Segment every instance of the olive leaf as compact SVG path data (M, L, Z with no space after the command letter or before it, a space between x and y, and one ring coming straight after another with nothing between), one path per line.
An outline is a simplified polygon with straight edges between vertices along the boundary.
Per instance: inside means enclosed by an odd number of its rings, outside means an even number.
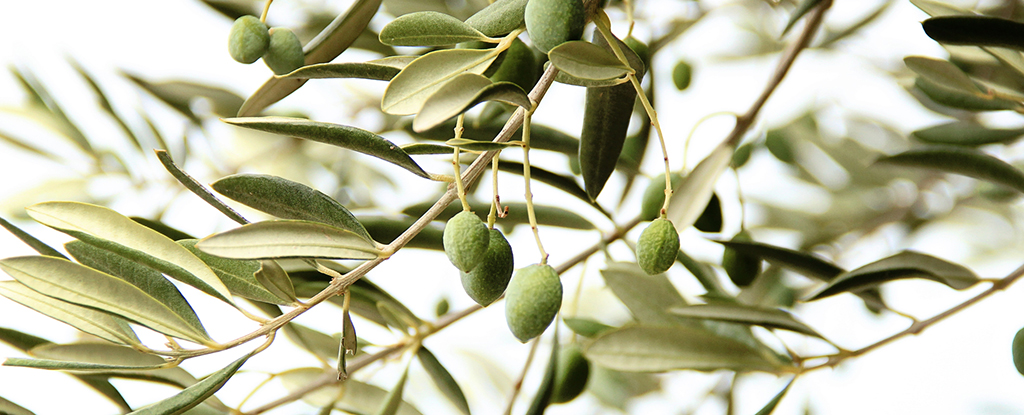
M301 258L372 259L378 258L382 253L376 244L351 231L315 222L296 220L277 220L254 223L232 230L210 236L199 241L195 246L208 254L227 258L240 259Z
M969 92L940 85L921 77L915 80L914 86L928 98L935 103L949 107L971 111L987 111L1010 110L1020 107L1019 103L989 95L973 92Z
M928 81L937 85L947 88L971 94L982 95L982 91L961 69L949 62L944 60L927 57L915 56L909 56L904 58L905 65L912 70Z
M357 217L373 238L379 242L389 244L408 229L415 222L416 218L407 215L391 216L374 216L362 215ZM442 240L443 226L436 224L430 224L424 228L405 245L406 247L427 249L443 251L443 244Z
M467 19L465 23L486 35L492 37L503 36L523 26L524 22L525 8L528 0L496 0Z
M777 394L763 407L754 415L770 415L775 409L778 404L782 399L795 381L796 377L792 378L782 390Z
M615 329L615 327L609 326L587 318L571 318L563 317L562 320L572 331L581 336L591 338L595 337L609 330Z
M524 108L531 108L532 102L526 92L519 86L510 82L501 82L493 83L487 78L481 75L473 73L464 73L455 77L446 83L427 98L413 122L413 130L419 132L435 127L447 120L467 111L474 106L485 101L499 101L514 104Z
M451 155L455 148L445 145L422 143L412 143L414 144L402 145L402 150L411 155ZM480 141L476 141L477 143L481 143Z
M302 400L306 403L315 407L331 407L345 412L365 414L375 413L387 397L388 392L376 386L361 382L351 378L342 383L335 383L302 395ZM292 391L298 390L326 375L321 368L299 368L280 373L278 377L287 391ZM414 407L403 401L397 411L397 415L422 415Z
M305 220L318 222L354 232L368 240L373 240L363 226L344 206L329 196L306 185L275 176L256 174L237 174L220 179L210 185L214 190L236 201L279 218Z
M585 79L576 77L564 72L560 71L555 75L555 82L569 85L587 87L609 87L629 82L629 78L625 76L617 78L597 80Z
M559 130L536 123L531 123L531 149L546 150L553 151L572 156L578 155L579 140ZM453 120L433 128L420 132L413 131L411 122L403 125L402 129L417 138L436 141L445 141L451 139L455 124ZM462 138L490 142L504 127L503 123L476 125L468 123L464 127ZM521 127L510 139L517 140L521 135Z
M664 274L649 275L633 263L609 263L606 269L600 271L606 285L627 308L636 320L642 323L667 325L676 324L688 324L689 322L668 312L672 308L686 306L687 302Z
M773 265L783 267L804 275L823 281L830 281L839 275L846 271L831 262L817 256L781 247L758 242L734 241L714 241L741 254L759 258L767 261Z
M549 61L560 70L573 77L586 80L608 80L622 77L634 70L623 64L616 56L606 49L592 43L584 41L571 41L560 44L548 52Z
M34 347L44 344L52 343L51 341L43 338L8 328L0 327L0 341L22 351L26 351ZM16 282L8 281L0 281L0 286L10 283L11 284L17 284Z
M137 345L141 343L126 321L116 316L91 308L82 306L42 294L16 281L0 281L0 295L50 317L65 323L81 331L113 343Z
M186 81L174 81L152 82L135 75L127 73L122 74L137 85L185 116L197 124L201 122L198 116L191 110L193 101L199 98L204 98L212 102L212 111L219 116L233 116L243 104L243 98L225 89Z
M35 415L33 412L2 397L0 397L0 413L11 415Z
M536 180L563 191L593 206L607 216L608 214L601 206L594 201L590 199L585 191L577 182L574 178L558 174L535 166L531 166L531 180ZM522 175L524 166L522 163L503 159L498 164L498 170L518 175Z
M413 61L391 80L382 98L381 107L384 112L395 115L406 115L418 113L430 96L455 77L464 73L483 74L501 51L496 49L448 49L430 52Z
M794 318L790 313L780 309L758 307L740 304L720 303L702 304L673 308L669 310L672 314L687 318L706 319L757 325L772 328L783 329L820 338L824 338L810 327Z
M500 143L496 142L482 141L459 138L454 138L445 142L445 145L452 147L456 147L466 151L491 151L500 150L511 147L517 147L517 144L505 142Z
M305 65L317 64L331 61L347 49L359 38L382 3L382 0L355 0L346 12L336 18L313 39L304 46L305 60ZM267 107L286 97L306 83L306 79L295 79L272 77L267 81L241 105L237 112L238 117L254 116Z
M962 175L1002 185L1020 192L1024 193L1024 173L1004 161L977 150L963 147L933 146L908 151L879 159L875 163L880 164L930 169Z
M941 43L956 45L989 46L1009 48L1024 51L1024 24L1011 20L990 16L940 16L925 20L922 25L926 34L931 38Z
M1 217L0 218L0 225L20 240L40 254L42 255L62 258L67 259L63 254L26 232L22 230L8 221Z
M390 81L401 69L390 65L379 64L371 62L355 63L323 63L304 66L280 77L291 79L325 79L354 78L386 81Z
M241 357L222 369L211 374L195 384L168 398L129 413L137 415L155 415L180 414L198 405L210 397L224 385L254 353L250 353Z
M816 6L822 2L822 0L803 0L798 5L791 15L785 27L782 32L781 36L785 36L800 18Z
M274 304L286 305L293 303L294 298L282 298L260 283L255 276L261 269L260 261L250 260L242 260L223 258L211 255L194 247L199 240L193 239L176 241L206 263L220 278L234 295L253 300Z
M546 408L550 405L552 396L556 387L556 375L558 370L559 344L557 334L557 325L556 327L555 334L552 339L551 350L548 361L545 367L544 375L538 387L537 393L535 394L530 406L526 411L526 415L543 415Z
M164 166L167 171L180 183L195 194L229 218L240 224L250 223L233 209L226 205L215 196L197 181L178 167L173 161L166 150L156 150L157 157Z
M273 116L269 117L229 118L223 120L230 124L255 130L301 138L345 148L375 157L399 166L421 177L428 178L428 174L399 147L387 139L368 131L354 127L336 124L312 121L307 119Z
M911 134L919 140L929 144L975 146L996 143L1009 143L1015 141L1024 135L1024 128L1004 129L993 129L986 127L975 121L954 121L915 131Z
M172 240L106 207L76 202L48 202L29 206L26 210L31 217L40 223L68 234L82 241L118 254L164 273L228 303L233 304L229 290L211 269L198 258Z
M432 11L424 11L399 16L381 29L379 36L381 43L392 46L441 46L472 41L487 41L488 37L471 26L450 15Z
M417 357L424 369L428 374L433 382L449 401L456 406L463 415L470 415L470 409L464 393L454 378L442 364L438 360L434 354L424 347L420 347L417 351Z
M90 371L78 373L99 376L143 380L183 388L193 385L197 382L196 378L180 367L172 367L155 370L151 368L168 363L164 359L158 356L138 351L130 347L94 342L82 341L65 344L48 344L35 347L27 352L31 356L52 361L58 366L60 361L69 364L78 364L94 365ZM125 367L138 367L147 369L129 369ZM108 366L108 369L100 369L101 366Z
M593 224L583 217L569 210L553 206L535 205L534 207L538 224L565 228L587 230L595 228ZM515 202L503 202L502 207L508 207L508 215L501 219L503 223L517 225L530 223L525 203ZM416 217L422 216L433 204L432 200L404 208L402 213ZM436 217L434 221L446 221L463 209L457 204L451 204ZM473 200L469 200L471 211L480 212L489 212L490 203Z
M376 412L377 415L395 415L398 413L400 406L403 402L402 397L408 375L410 361L406 366L402 373L402 374L391 391L389 391L378 410Z
M687 175L683 179L679 186L674 187L666 217L674 224L677 229L684 229L694 224L703 212L714 193L714 186L719 176L729 166L735 147L729 143L723 143L718 146Z
M0 261L0 268L19 282L40 293L72 303L105 311L136 322L161 333L206 345L215 344L202 327L195 327L189 319L179 314L179 310L175 310L138 287L120 278L59 258L35 256L8 258Z
M928 255L911 251L905 251L866 265L838 276L816 293L809 297L808 301L816 300L845 292L856 292L898 279L919 278L927 279L944 284L954 289L961 290L971 287L980 281L979 277L972 271L962 266Z

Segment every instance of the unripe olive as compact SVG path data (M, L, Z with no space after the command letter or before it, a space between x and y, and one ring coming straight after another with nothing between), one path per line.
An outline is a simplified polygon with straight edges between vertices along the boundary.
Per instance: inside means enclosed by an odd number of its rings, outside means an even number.
M761 259L747 255L742 254L730 248L725 248L722 260L722 265L732 282L739 287L749 286L760 272L761 268ZM731 239L736 242L752 242L751 237L744 231L742 231Z
M636 254L639 266L648 274L653 275L667 271L675 261L680 247L679 236L673 224L668 219L658 218L651 223L639 236L636 247Z
M546 53L555 47L568 41L581 39L585 23L585 11L581 0L529 0L526 6L524 18L527 30L534 46Z
M487 306L500 297L508 285L514 269L513 252L504 235L498 229L491 229L486 253L481 263L468 273L461 271L461 280L466 293L476 302L482 306Z
M480 218L470 211L463 211L452 217L447 223L443 232L442 241L444 249L449 259L460 271L469 272L483 260L489 244L489 230Z
M688 88L692 77L692 67L685 61L679 61L674 68L672 76L674 83L678 90L682 91Z
M642 197L641 212L641 219L645 221L650 221L660 216L660 211L664 203L665 193L665 175L661 174L651 180ZM671 173L671 187L676 188L681 183L683 176L678 173Z
M506 293L505 308L506 319L508 326L515 337L524 343L544 332L551 323L561 307L562 293L562 286L558 275L551 266L544 264L535 264L521 269L515 273L509 285Z
M1012 355L1014 364L1019 373L1024 374L1024 328L1022 328L1015 336L1012 343Z
M269 30L270 38L269 47L263 57L263 61L275 74L280 75L289 73L303 66L305 59L300 39L289 29L285 28L273 28Z
M559 351L554 382L554 388L550 400L551 403L563 403L568 402L576 398L584 391L589 375L589 363L584 357L578 344L574 343L564 347Z
M266 53L270 44L270 37L267 26L256 17L251 15L247 15L238 18L230 28L228 46L230 56L235 60L241 63L250 64L256 61Z

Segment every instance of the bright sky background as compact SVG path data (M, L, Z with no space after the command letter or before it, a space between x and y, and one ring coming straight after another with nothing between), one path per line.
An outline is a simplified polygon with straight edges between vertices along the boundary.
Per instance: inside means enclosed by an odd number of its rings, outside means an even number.
M0 65L30 69L63 101L73 117L89 131L112 131L113 125L95 120L94 100L65 59L73 56L117 96L125 99L116 103L131 113L140 106L154 107L115 74L118 68L156 80L187 79L219 85L247 96L270 74L260 62L249 67L235 63L226 54L225 41L230 22L195 1L67 0L6 1L0 22L7 36L0 44ZM800 378L776 413L797 414L807 400L819 414L1024 414L1024 378L1013 369L1009 342L1024 322L1019 303L1024 290L1018 285L914 337L906 338L830 371L824 370ZM763 111L757 130L787 122L815 105L835 105L838 117L857 114L886 121L907 132L938 122L942 118L921 108L887 73L902 70L902 57L911 54L945 57L945 51L925 37L918 22L927 17L908 2L899 0L870 31L843 43L844 55L812 51L801 56L788 78ZM743 40L726 9L686 34L654 63L666 75L680 55L697 64L693 86L685 94L674 91L665 77L658 94L666 134L684 137L701 117L720 111L744 111L759 93L778 56L734 62L715 59ZM500 304L477 314L426 343L462 383L475 414L498 414L504 407L508 379L515 376L527 350L507 334ZM399 297L421 316L432 316L434 302L447 292L455 311L470 304L442 255L408 250L371 273L373 280ZM39 413L108 414L116 409L69 377L56 373L0 367L0 395ZM866 316L851 295L800 307L799 317L834 341L852 349L906 328L907 321L889 316L879 319ZM888 285L884 291L889 303L924 319L981 291L982 287L958 293L932 283L907 282ZM966 262L983 277L1002 277L1020 262L1020 237L993 235L1008 247L1005 257L969 258L959 248L955 233L937 233L933 239L914 242L916 248ZM71 172L7 147L0 147L0 200L39 183L41 178L68 176ZM718 380L717 375L667 376L664 391L638 400L631 413L679 413ZM58 341L73 341L75 330L5 300L0 300L0 326L41 334ZM537 120L572 132L579 129L582 91L555 85ZM738 414L754 413L789 380L759 374L747 376L740 386ZM324 108L312 111L314 119L337 120L337 106L354 93L342 83L324 82L293 97L293 103L319 99ZM283 340L248 363L244 370L269 371L318 363ZM204 322L218 340L233 338L254 328L247 320L233 318L229 309L197 299L199 315L225 315L223 319L206 318ZM405 395L426 414L450 412L424 373L415 365ZM690 161L692 165L732 127L726 116L703 123L695 136ZM781 187L774 172L747 168L741 178L744 191L767 198ZM172 392L170 388L116 380L131 404L139 406ZM838 0L827 21L838 28L878 3L871 1ZM556 264L583 248L571 233L544 230ZM265 377L258 373L244 373L228 384L219 396L229 404L235 403ZM202 219L216 215L199 202L182 208L200 221L186 226L206 233L231 227L226 220ZM298 321L330 333L341 330L335 314L315 309ZM621 311L610 295L587 283L588 294L610 301L581 308L581 314L612 315ZM0 106L18 106L23 99L13 78L0 73ZM551 414L592 413L603 410L590 395L569 404L551 408ZM236 358L237 352L184 364L200 377ZM510 237L522 267L532 261L532 244L524 228ZM0 233L0 258L34 253L6 233ZM477 360L467 360L470 351L493 361L506 375L493 386ZM396 364L376 372L370 381L388 388L397 377ZM278 0L270 19L282 25L291 24L288 0ZM853 267L877 258L880 253L864 250L843 259ZM700 259L713 260L719 253L687 234ZM115 207L125 214L145 213L144 197ZM61 234L19 222L55 245L65 241ZM304 0L300 2L343 11L348 1ZM656 11L681 7L676 0L642 1ZM677 268L673 280L684 292L696 285ZM296 403L273 413L312 413L311 407ZM158 121L176 139L182 134L172 118ZM534 367L524 392L530 397L541 370ZM564 286L574 287L581 273L577 268L564 276ZM281 392L276 383L254 401L268 401ZM709 402L698 414L721 413L721 405ZM599 260L589 266L587 281L595 283ZM681 139L669 143L670 154L682 154ZM0 345L0 356L16 356L16 350ZM727 176L719 186L732 189L736 182ZM8 116L1 117L0 129L14 124ZM165 174L155 164L150 178ZM648 164L644 171L655 173L659 166ZM822 127L842 131L842 124ZM509 193L521 191L511 183Z

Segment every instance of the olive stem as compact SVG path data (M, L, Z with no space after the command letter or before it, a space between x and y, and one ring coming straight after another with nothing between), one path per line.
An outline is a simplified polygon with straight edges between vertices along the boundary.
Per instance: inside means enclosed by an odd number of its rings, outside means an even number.
M548 255L545 251L539 234L539 230L532 198L530 164L529 158L530 142L530 129L532 113L537 108L534 104L534 108L527 112L523 120L523 158L523 175L525 182L525 198L529 222L535 238L539 251L541 257L540 264L546 264Z
M511 415L515 401L522 387L526 375L538 348L540 336L539 336L533 340L527 357L519 377L513 386L504 415Z
M266 20L269 10L270 7L273 2L273 0L266 0L263 10L261 14L260 20L262 23L266 23Z
M498 167L499 160L497 156L491 159L492 165L492 196L490 210L487 219L487 225L489 229L493 229L496 221L499 200L498 189Z
M471 209L467 199L465 187L461 176L460 159L460 149L456 146L454 149L452 162L454 171L454 177L459 199L462 203L463 211L470 211ZM456 139L460 139L464 130L463 126L464 118L464 114L460 114L457 118L454 134Z

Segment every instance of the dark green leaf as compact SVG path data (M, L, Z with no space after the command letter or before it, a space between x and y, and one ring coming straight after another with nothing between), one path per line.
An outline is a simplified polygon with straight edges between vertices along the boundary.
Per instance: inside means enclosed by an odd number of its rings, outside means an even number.
M816 337L823 338L820 334L805 324L797 320L789 313L781 309L757 307L739 304L717 304L704 304L673 308L669 312L683 317L734 322L788 330Z
M9 415L36 415L32 412L0 396L0 414Z
M159 160L167 170L176 180L193 193L212 206L229 218L242 225L250 223L234 210L225 204L197 181L175 165L167 150L155 150L157 156Z
M311 187L276 176L255 174L237 174L220 179L211 185L216 191L236 201L258 210L283 219L293 219L319 222L350 231L362 236L368 240L373 240L362 225L345 207L329 196Z
M557 336L557 325L556 332L552 339L551 353L541 382L530 406L525 414L528 415L543 415L550 402L553 393L555 388L555 379L558 366L559 344Z
M183 413L209 398L225 384L246 361L253 354L247 354L233 362L226 367L208 376L202 380L171 397L131 412L136 415L175 415Z
M379 216L359 216L358 218L373 238L378 241L389 244L404 232L415 222L416 218L405 215L391 217ZM407 243L406 247L443 251L442 237L443 233L443 227L432 223L423 229Z
M428 174L399 147L387 139L368 131L353 127L328 123L317 122L299 118L277 117L253 117L249 118L230 118L223 120L230 124L246 128L283 135L302 138L320 142L352 150L384 160L399 166L421 177L428 178Z
M815 279L828 282L845 271L845 270L826 260L813 255L785 248L758 242L726 241L715 241L739 253L765 260L773 265L783 267Z
M622 63L614 54L602 47L586 41L570 41L557 46L548 52L548 56L552 64L562 71L573 77L586 80L607 80L620 78L631 72L631 68Z
M305 65L309 65L328 62L335 58L351 46L364 31L381 4L381 0L356 0L345 13L341 14L313 39L304 46L305 60ZM237 112L238 117L254 116L267 107L286 97L299 88L307 81L303 79L289 79L272 77L266 82L241 105Z
M465 42L488 40L487 36L460 20L447 14L429 11L401 15L381 29L379 37L382 44L394 46L442 46Z
M578 214L565 209L550 206L534 205L538 224L543 225L585 230L594 229L594 225ZM508 215L501 219L500 223L517 224L528 224L529 220L525 203L512 202L501 204L509 209ZM425 202L404 208L403 213L416 217L422 216L433 204L433 202ZM463 209L457 204L450 205L435 218L436 221L446 221ZM489 203L470 200L471 210L477 212L488 212L490 207Z
M675 324L686 323L686 320L675 316L669 313L669 309L687 305L685 300L664 274L649 275L633 263L609 263L607 269L601 271L605 283L628 309L636 320L643 323L656 324Z
M255 275L261 268L260 262L255 260L245 260L231 259L214 256L198 249L194 246L199 242L195 239L177 241L180 244L206 263L218 276L233 294L248 299L267 303L284 305L293 303L294 298L281 298L258 281Z
M574 178L557 174L541 168L531 165L531 180L536 180L563 191L593 206L603 213L607 215L603 208L594 201L592 201L583 189ZM498 165L499 170L519 175L523 174L524 164L515 161L501 160Z
M451 155L455 149L446 145L422 143L413 143L401 147L408 155Z
M905 251L872 263L838 276L825 287L808 299L815 300L846 292L855 292L874 287L883 283L899 279L918 278L927 279L944 284L954 289L961 290L968 288L979 282L979 277L972 271L960 265L924 254L911 251Z
M227 258L244 259L297 258L376 259L382 252L374 242L365 240L362 236L350 231L315 222L292 220L278 220L253 223L239 228L207 237L197 243L195 247L210 254Z
M14 225L1 217L0 218L0 225L27 245L42 255L62 258L67 259L63 254Z
M490 37L503 36L519 28L524 25L524 16L527 0L496 0L483 9L466 19L465 23Z
M417 357L435 385L460 411L463 415L470 415L470 410L465 396L461 388L456 381L448 371L437 359L434 354L424 347L420 347L417 351Z
M761 409L754 415L770 415L775 409L778 404L782 399L788 391L796 379L794 376L780 392Z
M323 79L354 78L386 81L390 81L393 77L397 75L400 69L389 65L383 65L370 62L363 62L361 63L326 63L304 66L290 73L281 76L282 78L297 79Z
M623 76L623 77L608 79L595 80L579 78L561 71L556 74L555 79L556 82L569 85L587 87L609 87L629 82L628 77Z
M1024 193L1024 173L1004 161L974 149L959 147L949 147L936 146L911 150L891 156L880 158L876 163L900 166L932 169L966 176L999 184Z
M932 82L926 79L919 77L914 84L926 97L935 103L949 107L971 111L987 111L1010 110L1018 108L1022 105L1016 102L981 93L970 93L957 89L948 88Z
M129 344L142 344L139 340L126 321L113 315L90 308L81 306L44 295L16 281L0 281L0 294L9 299L85 332L114 343Z
M423 107L416 116L413 122L414 131L422 131L435 127L485 101L499 101L517 105L524 108L531 108L532 102L526 92L519 86L510 82L501 82L493 83L487 78L481 75L473 73L464 73L453 78L429 96L423 104Z
M455 77L465 73L483 74L501 52L495 49L449 49L434 51L420 57L409 64L390 82L382 98L381 108L384 112L395 115L408 115L420 112L428 98Z
M931 144L942 144L972 146L977 146L995 143L1007 143L1015 141L1024 135L1024 128L1008 129L990 129L975 121L955 121L915 131L911 134L921 141Z
M1024 24L1003 18L988 16L941 16L925 20L922 25L926 34L931 38L941 43L957 45L988 46L1003 47L1024 51Z
M822 2L822 0L803 0L798 5L791 15L789 20L782 33L784 37L799 19L816 6Z
M981 90L959 67L947 61L933 58L916 56L909 56L904 59L905 64L912 70L928 81L936 85L970 94L984 95Z
M731 297L722 286L717 275L712 267L705 263L697 261L692 258L681 249L677 254L676 260L684 266L698 281L706 290L710 296Z
M568 155L576 155L579 147L579 140L558 130L531 122L531 149L548 150ZM437 141L445 141L453 138L454 121L450 121L430 130L419 132L413 132L411 122L402 126L403 130L418 138ZM468 123L464 128L462 138L473 139L483 141L490 141L499 134L504 124L490 124L479 126ZM513 135L512 140L521 139L521 128Z
M405 369L394 387L387 395L376 413L378 415L395 415L398 413L400 406L403 402L402 397L407 379L409 366L406 365Z
M29 334L18 331L10 328L0 327L0 342L3 342L19 350L24 351L43 344L51 343L51 341ZM9 282L0 283L1 284L9 284Z
M611 369L635 372L656 372L672 370L689 370L708 371L721 370L779 372L787 370L787 366L744 343L695 326L639 326L628 326L604 333L586 347L583 353L591 362Z
M694 222L694 227L703 232L713 233L717 233L722 231L723 220L721 204L720 200L716 194L713 194L706 207L698 219Z
M192 112L191 107L193 100L200 98L206 98L211 102L213 112L219 116L226 117L235 115L243 104L243 98L225 89L191 82L181 81L150 82L138 76L125 73L126 77L197 124L202 122L198 116Z
M482 152L483 151L489 151L502 150L511 147L517 147L516 144L504 142L500 143L459 138L454 138L445 142L445 145L460 148L461 150Z
M563 317L562 320L573 332L582 336L590 338L596 337L605 332L613 329L616 327L609 326L590 319L582 318L569 318Z

